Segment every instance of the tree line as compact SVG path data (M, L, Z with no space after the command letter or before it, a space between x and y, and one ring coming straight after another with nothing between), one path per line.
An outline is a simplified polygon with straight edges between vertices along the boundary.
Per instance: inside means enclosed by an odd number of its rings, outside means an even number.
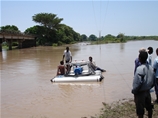
M110 35L112 34L107 34L106 36L102 36L98 37L96 35L92 34L88 37L88 36L84 34L80 34L77 32L71 27L65 24L62 24L63 18L58 18L56 14L48 13L39 13L32 16L32 20L36 23L38 23L39 24L28 28L24 31L24 34L31 35L35 35L36 37L36 41L37 45L47 45L52 46L50 45L57 46L64 44L68 44L85 41L91 41L94 43L106 43L121 42L125 42L129 40L134 40L151 39L158 40L158 36L126 36L122 33L120 33L116 36ZM17 26L11 25L7 25L5 26L1 26L0 31L3 32L18 33L22 33L18 28Z

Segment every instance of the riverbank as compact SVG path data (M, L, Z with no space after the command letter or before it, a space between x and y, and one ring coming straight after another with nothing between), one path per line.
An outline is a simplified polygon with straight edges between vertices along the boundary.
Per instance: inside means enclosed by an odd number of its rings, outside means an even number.
M124 100L119 101L111 104L111 105L104 103L105 102L101 103L105 106L101 109L101 113L98 115L90 117L92 118L133 118L137 117L136 114L135 109L135 105L133 99L129 99L129 100L124 99ZM153 113L153 118L157 118L158 116L158 104L154 103L153 102L154 106ZM145 113L144 118L147 118L147 111L145 111ZM86 118L85 116L84 118Z

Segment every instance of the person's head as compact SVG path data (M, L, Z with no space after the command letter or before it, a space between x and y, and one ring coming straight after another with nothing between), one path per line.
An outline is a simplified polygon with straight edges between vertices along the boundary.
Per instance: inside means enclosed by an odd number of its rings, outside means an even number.
M67 53L69 51L69 47L66 47Z
M139 54L139 62L140 60L141 64L146 63L146 61L148 57L148 53L145 51L141 51Z
M92 62L92 57L90 55L89 60L90 61Z
M64 63L64 61L60 61L60 64L63 65Z
M153 53L153 48L152 47L148 47L148 53L151 54Z
M157 47L156 51L157 57L158 55L158 49Z
M139 53L143 51L144 52L146 52L146 49L143 47L139 49Z

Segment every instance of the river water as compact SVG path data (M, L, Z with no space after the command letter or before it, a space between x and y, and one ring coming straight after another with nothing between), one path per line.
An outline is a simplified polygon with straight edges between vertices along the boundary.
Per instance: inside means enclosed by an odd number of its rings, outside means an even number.
M77 118L94 116L100 113L101 108L103 108L102 102L109 103L109 104L119 100L133 98L131 92L133 77L134 65L134 61L138 54L138 50L142 47L146 48L150 46L154 47L154 52L152 56L153 60L156 56L155 51L158 45L158 41L150 40L143 41L132 41L125 43L104 44L98 45L89 45L85 43L74 44L69 46L73 56L73 60L83 60L87 61L89 56L92 56L98 66L108 71L103 73L104 78L102 82L98 82L74 83L51 83L50 80L52 78L56 75L57 67L62 57L65 46L57 47L42 47L42 46L17 50L4 51L0 52L1 66L0 70L1 72L1 117L4 118L70 118ZM153 98L154 99L155 95L153 91Z

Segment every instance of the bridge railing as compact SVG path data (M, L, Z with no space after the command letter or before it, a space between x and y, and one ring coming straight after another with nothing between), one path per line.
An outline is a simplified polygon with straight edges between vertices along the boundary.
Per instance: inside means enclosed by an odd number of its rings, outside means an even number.
M33 39L31 40L35 39L36 35L29 34L21 33L23 32L10 31L4 30L6 31L0 30L0 38L5 39L3 38L8 39L27 39L25 40L30 39L28 40Z

